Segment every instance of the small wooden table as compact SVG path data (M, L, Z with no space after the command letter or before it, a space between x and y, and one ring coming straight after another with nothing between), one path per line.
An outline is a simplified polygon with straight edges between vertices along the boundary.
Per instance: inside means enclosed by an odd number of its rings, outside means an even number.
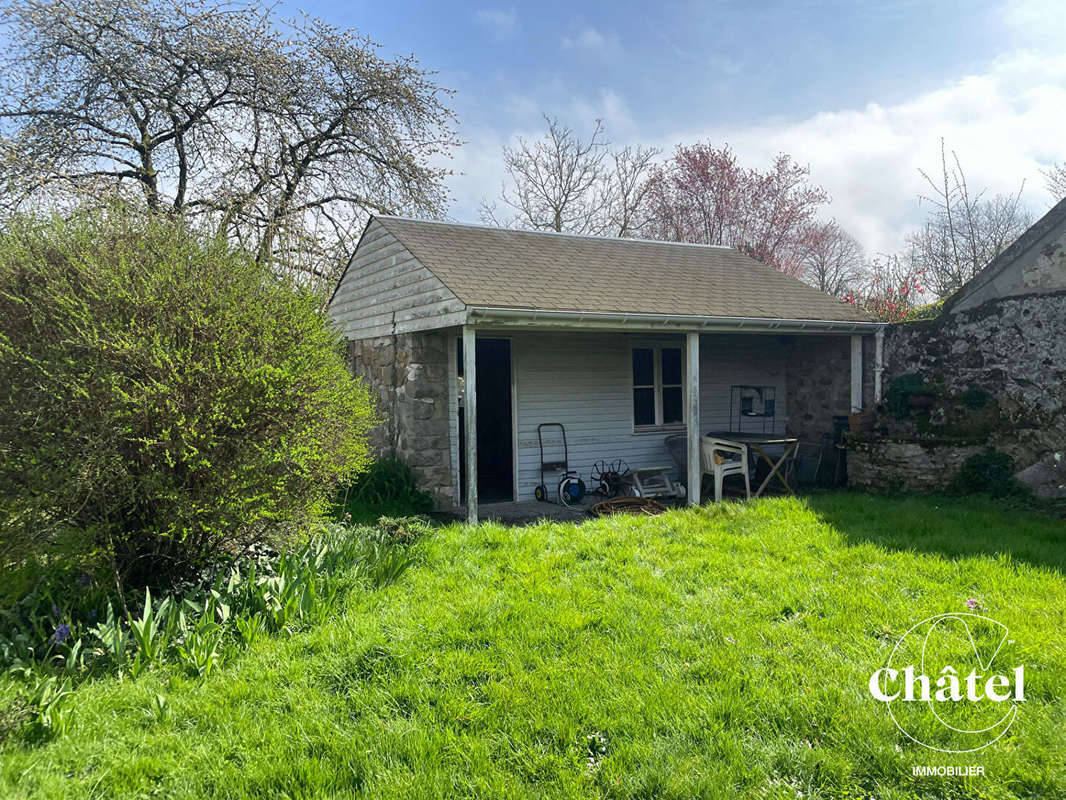
M782 469L787 462L794 454L798 446L798 438L786 437L774 434L746 433L723 431L712 431L704 434L709 437L733 441L744 444L756 452L770 466L770 472L751 496L758 498L774 476L781 483L787 493L796 494ZM770 446L783 446L783 452L776 461L763 449Z

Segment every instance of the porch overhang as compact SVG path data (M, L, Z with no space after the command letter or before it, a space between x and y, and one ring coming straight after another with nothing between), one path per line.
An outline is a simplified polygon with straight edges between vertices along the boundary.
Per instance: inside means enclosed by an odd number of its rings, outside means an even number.
M759 333L862 334L875 333L885 327L886 323L875 321L849 321L702 316L640 313L592 312L469 306L467 310L467 325L548 330L651 331Z

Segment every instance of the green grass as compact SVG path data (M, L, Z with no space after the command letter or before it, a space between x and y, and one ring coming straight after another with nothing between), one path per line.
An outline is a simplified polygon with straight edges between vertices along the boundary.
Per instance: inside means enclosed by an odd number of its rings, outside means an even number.
M1062 521L1003 512L983 501L878 498L838 494L669 513L658 518L615 518L574 525L448 527L422 544L424 561L383 592L349 594L342 615L290 638L269 638L203 682L162 670L131 681L100 680L79 688L71 734L38 747L9 742L0 753L0 796L7 797L758 797L1066 797L1066 533ZM884 664L894 639L925 616L963 609L972 596L1009 629L1027 663L1027 698L1010 737L974 755L949 757L909 744L865 688L871 672ZM912 764L982 764L987 778L911 778ZM168 713L154 711L155 694L166 696ZM0 683L0 702L14 686Z

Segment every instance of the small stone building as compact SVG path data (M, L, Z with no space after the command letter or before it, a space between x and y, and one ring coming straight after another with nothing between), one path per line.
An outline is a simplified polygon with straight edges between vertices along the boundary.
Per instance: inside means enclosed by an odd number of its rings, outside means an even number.
M856 440L849 455L849 477L852 483L863 488L937 490L949 485L966 458L992 448L1010 456L1021 479L1041 497L1066 497L1066 203L1064 199L949 299L938 319L890 326L885 333L885 389L905 375L920 375L935 396L932 407L898 419L883 411L879 432Z
M853 306L844 304L731 248L532 232L379 216L370 220L330 302L329 313L348 341L348 359L376 395L384 422L373 434L377 450L404 458L441 509L465 509L475 519L479 502L531 500L541 479L538 425L559 422L566 428L569 467L587 477L596 460L624 459L630 467L672 465L665 437L682 434L695 454L701 433L742 429L793 434L814 444L833 429L835 419L875 402L875 334L884 326ZM690 501L698 502L698 456L689 460Z

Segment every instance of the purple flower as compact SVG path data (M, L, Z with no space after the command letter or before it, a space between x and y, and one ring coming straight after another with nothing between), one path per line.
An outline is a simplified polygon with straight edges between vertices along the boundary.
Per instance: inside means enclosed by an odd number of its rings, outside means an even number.
M60 612L56 604L54 602L51 607L51 609L53 616L58 618L60 616Z
M52 639L56 644L62 644L69 638L71 631L70 627L67 623L62 623L57 626L53 634Z
M966 606L971 610L977 611L984 610L982 605L977 598L971 598L966 601Z

